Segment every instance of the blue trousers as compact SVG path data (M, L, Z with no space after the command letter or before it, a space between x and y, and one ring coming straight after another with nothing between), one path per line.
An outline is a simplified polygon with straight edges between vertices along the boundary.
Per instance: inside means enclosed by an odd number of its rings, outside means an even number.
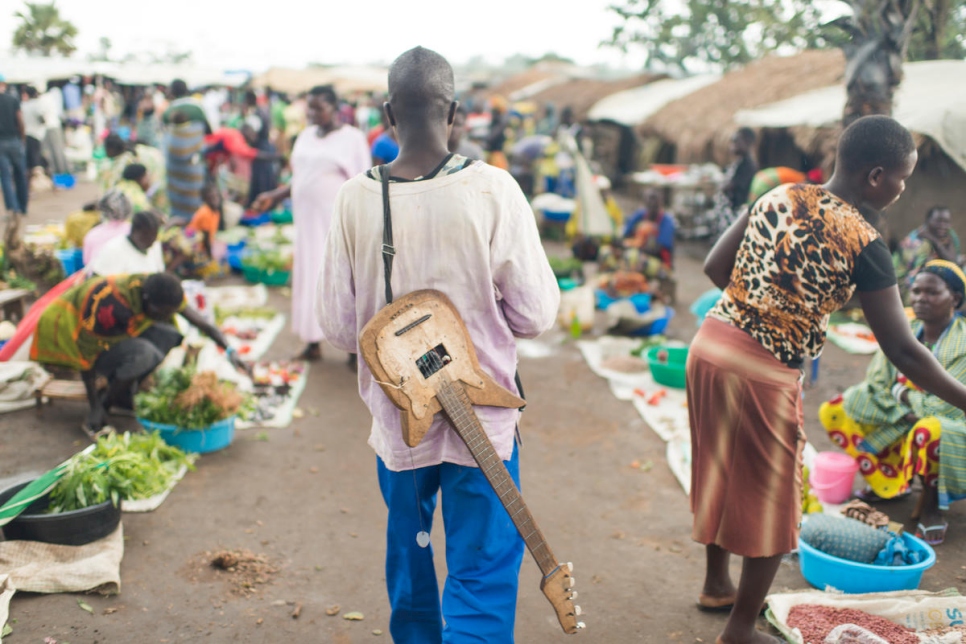
M28 205L29 191L25 149L21 139L14 137L0 139L0 185L7 210L15 213L26 214Z
M461 644L468 643L509 644L513 643L519 573L525 545L500 501L479 469L449 463L400 472L389 471L381 459L377 459L379 485L388 508L386 578L391 609L390 632L395 644ZM432 545L421 549L416 540L422 516L422 530L431 531L438 490L442 492L442 510L446 547L447 576L441 600L433 560ZM511 460L504 462L519 489L519 457L515 446Z

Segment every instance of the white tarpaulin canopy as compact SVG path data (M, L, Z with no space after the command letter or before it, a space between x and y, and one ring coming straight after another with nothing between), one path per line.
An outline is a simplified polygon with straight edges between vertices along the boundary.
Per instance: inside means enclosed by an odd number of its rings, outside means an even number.
M325 67L298 69L274 67L255 77L252 82L255 87L270 87L274 90L294 94L310 90L313 86L332 84L338 93L371 92L387 92L387 69L375 67Z
M672 101L692 93L720 79L720 75L708 74L681 79L666 79L653 82L633 89L622 91L606 97L598 102L590 109L587 117L591 120L607 120L631 127L638 125Z
M903 68L904 79L896 92L893 117L910 130L932 139L966 171L966 81L966 61L943 60L906 63ZM744 126L772 128L803 127L819 128L832 126L840 121L846 100L845 86L837 85L808 92L792 98L755 109L739 111L734 118L737 123Z
M214 85L219 86L239 86L246 82L249 75L244 72L229 72L216 68L209 68L191 64L159 64L104 62L94 62L75 59L30 57L7 57L0 62L0 73L11 83L29 83L44 87L48 81L68 79L75 76L101 75L114 79L119 83L129 85L168 84L176 78L183 79L192 88Z

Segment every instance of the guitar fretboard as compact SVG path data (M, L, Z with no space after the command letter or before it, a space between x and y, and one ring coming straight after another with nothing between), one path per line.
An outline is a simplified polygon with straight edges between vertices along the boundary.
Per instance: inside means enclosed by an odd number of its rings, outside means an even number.
M551 574L559 565L505 466L489 440L461 383L447 382L438 389L437 398L457 432L468 448L479 467L495 491L526 544L544 576Z

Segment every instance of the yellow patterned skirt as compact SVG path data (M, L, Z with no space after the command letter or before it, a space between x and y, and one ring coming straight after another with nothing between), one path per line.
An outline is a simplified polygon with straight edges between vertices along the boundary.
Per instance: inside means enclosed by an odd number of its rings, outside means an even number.
M879 428L874 425L867 425L856 422L845 413L842 395L822 404L818 417L834 443L855 459L864 478L872 491L881 498L893 498L907 491L916 475L922 476L925 484L931 487L937 487L939 476L939 451L941 431L940 421L934 416L919 419L903 437L878 454L863 450L865 446L864 438Z

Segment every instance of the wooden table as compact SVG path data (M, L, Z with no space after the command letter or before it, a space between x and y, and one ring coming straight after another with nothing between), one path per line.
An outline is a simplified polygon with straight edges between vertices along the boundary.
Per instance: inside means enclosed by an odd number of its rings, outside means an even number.
M26 299L34 293L25 289L5 289L0 292L0 319L8 320L16 324L20 322L24 317L26 313Z

